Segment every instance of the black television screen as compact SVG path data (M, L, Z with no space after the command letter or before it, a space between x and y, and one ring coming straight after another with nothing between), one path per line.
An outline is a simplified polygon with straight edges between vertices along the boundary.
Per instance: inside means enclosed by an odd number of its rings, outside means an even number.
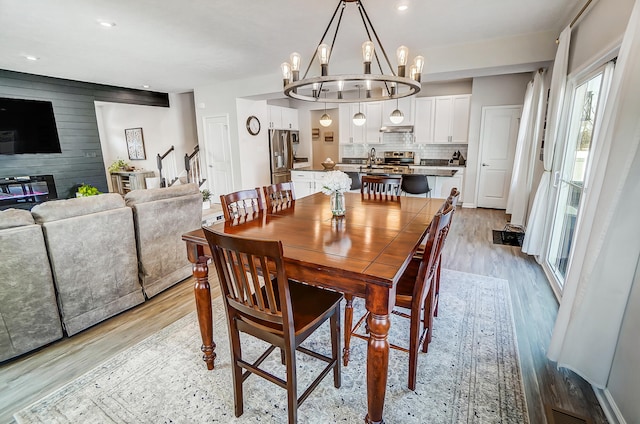
M0 98L0 154L61 153L61 149L51 101L43 101L6 98Z

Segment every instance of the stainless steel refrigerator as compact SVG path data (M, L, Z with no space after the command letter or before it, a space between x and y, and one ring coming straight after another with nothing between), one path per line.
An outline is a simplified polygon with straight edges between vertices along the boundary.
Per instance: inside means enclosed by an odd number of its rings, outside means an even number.
M293 150L292 143L294 138L298 136L298 132L289 130L269 130L270 152L271 178L271 184L291 181L291 176L290 171L293 167Z

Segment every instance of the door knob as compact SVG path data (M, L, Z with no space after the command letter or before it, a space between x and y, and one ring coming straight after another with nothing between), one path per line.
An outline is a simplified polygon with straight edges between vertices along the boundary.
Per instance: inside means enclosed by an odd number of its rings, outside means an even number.
M488 164L484 163L482 163L483 168L484 167L489 166Z

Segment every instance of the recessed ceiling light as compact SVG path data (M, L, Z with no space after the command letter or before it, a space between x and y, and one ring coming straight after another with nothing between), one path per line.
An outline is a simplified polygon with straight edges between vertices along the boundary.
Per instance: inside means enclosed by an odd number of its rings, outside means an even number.
M144 84L146 85L142 85L142 87L146 89L150 88L150 85Z
M406 11L408 9L408 5L406 4L401 4L397 6L397 10L400 11Z
M116 23L107 21L99 20L98 22L101 26L109 28L117 26L116 25Z
M32 55L24 55L25 59L32 61L36 61L40 58Z

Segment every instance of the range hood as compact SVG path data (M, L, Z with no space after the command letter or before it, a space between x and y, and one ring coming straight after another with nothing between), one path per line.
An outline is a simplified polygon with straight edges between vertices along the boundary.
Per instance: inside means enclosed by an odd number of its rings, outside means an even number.
M404 125L406 126L384 126L380 128L380 132L385 133L413 133L414 129L414 127L409 125Z

